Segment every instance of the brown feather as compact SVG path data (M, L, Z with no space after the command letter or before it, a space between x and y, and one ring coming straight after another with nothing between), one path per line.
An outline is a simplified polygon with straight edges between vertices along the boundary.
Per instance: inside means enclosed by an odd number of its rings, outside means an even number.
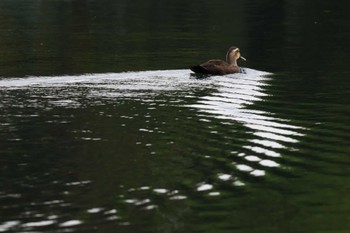
M193 66L190 67L191 70L196 73L203 74L222 75L234 73L239 73L240 69L237 65L237 64L236 60L240 57L239 50L237 47L230 47L228 51L226 56L227 61L220 60L210 60L206 62L199 65ZM230 64L227 62L228 61L230 61ZM230 54L233 53L235 54Z

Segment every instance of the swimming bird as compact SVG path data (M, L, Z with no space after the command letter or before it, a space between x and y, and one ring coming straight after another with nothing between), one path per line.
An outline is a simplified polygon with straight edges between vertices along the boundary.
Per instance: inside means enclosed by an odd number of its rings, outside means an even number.
M210 60L206 62L199 65L190 66L189 68L194 72L197 74L218 75L223 75L235 73L239 73L241 72L241 68L237 65L237 60L240 58L245 61L247 60L245 58L241 56L239 48L238 48L234 46L228 49L226 56L226 61L220 60Z

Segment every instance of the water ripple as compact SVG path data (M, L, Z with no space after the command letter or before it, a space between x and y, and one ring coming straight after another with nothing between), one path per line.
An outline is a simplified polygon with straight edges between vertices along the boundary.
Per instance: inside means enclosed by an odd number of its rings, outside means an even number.
M30 161L26 145L31 143L44 149L45 156L52 153L58 157L73 163L80 168L62 176L87 178L60 181L53 175L52 185L59 185L62 192L49 198L46 194L29 204L29 210L24 212L19 206L27 201L24 194L18 192L21 188L0 192L0 199L7 204L3 207L11 211L18 209L19 221L16 216L0 221L0 231L22 230L31 231L56 227L63 231L69 231L92 224L93 220L111 222L126 226L131 224L130 213L148 212L161 213L164 205L172 206L174 212L182 213L186 204L199 197L214 200L225 197L229 191L246 190L253 183L294 175L316 166L321 174L343 175L340 171L348 169L348 156L344 148L348 148L348 128L333 122L329 124L320 121L310 122L287 117L293 111L270 103L269 89L274 76L268 73L247 69L247 73L199 79L190 76L187 70L134 72L117 74L102 74L56 77L32 77L20 79L0 79L0 103L1 111L0 136L5 139L0 151L19 153L20 162L6 169L10 172L13 167L24 169L32 167L34 162L39 163L34 155ZM29 192L42 180L47 181L48 177L36 174L33 167L24 181L19 182L18 187L28 187ZM80 194L91 195L91 190L101 193L99 197L112 196L112 203L80 203ZM62 148L67 145L73 149L66 155L45 148ZM310 110L297 110L295 114L315 114ZM70 144L61 144L57 147L56 141L70 139ZM45 215L41 210L48 208L57 210ZM64 214L67 208L75 213L69 216ZM46 136L49 126L51 135ZM64 133L55 133L62 128ZM11 153L9 161L14 158ZM21 149L22 143L26 149ZM117 185L125 183L123 187Z
M250 162L256 162L256 169L242 161L236 163L237 170L249 173L254 176L262 176L266 174L264 170L281 166L280 162L276 159L282 157L281 150L290 148L292 144L298 143L300 138L304 136L307 129L297 125L291 124L288 119L283 119L275 117L273 112L254 109L253 105L263 101L268 95L264 88L268 86L267 82L271 78L270 74L252 70L247 70L247 74L243 75L237 75L234 77L218 77L216 89L208 95L203 96L198 99L197 103L188 105L188 107L197 109L202 112L210 114L217 119L230 120L242 125L250 130L251 138L245 138L246 142L236 153ZM243 150L243 153L238 152Z

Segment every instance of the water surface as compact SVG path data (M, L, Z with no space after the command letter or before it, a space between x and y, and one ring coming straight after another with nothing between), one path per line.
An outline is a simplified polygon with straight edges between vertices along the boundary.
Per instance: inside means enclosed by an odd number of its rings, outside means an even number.
M350 204L348 196L350 189L349 106L350 71L348 67L349 39L347 1L306 3L302 1L266 2L223 1L219 4L208 1L43 1L12 1L0 2L0 50L0 197L0 232L265 232L347 232L349 228ZM223 76L197 77L192 75L186 66L212 58L222 58L230 45L238 45L249 62L241 63L246 73Z

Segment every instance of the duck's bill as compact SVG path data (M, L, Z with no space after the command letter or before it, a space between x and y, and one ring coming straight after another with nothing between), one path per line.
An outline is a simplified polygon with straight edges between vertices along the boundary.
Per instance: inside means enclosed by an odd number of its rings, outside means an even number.
M241 59L245 61L247 61L245 60L247 59L242 56L240 56Z

